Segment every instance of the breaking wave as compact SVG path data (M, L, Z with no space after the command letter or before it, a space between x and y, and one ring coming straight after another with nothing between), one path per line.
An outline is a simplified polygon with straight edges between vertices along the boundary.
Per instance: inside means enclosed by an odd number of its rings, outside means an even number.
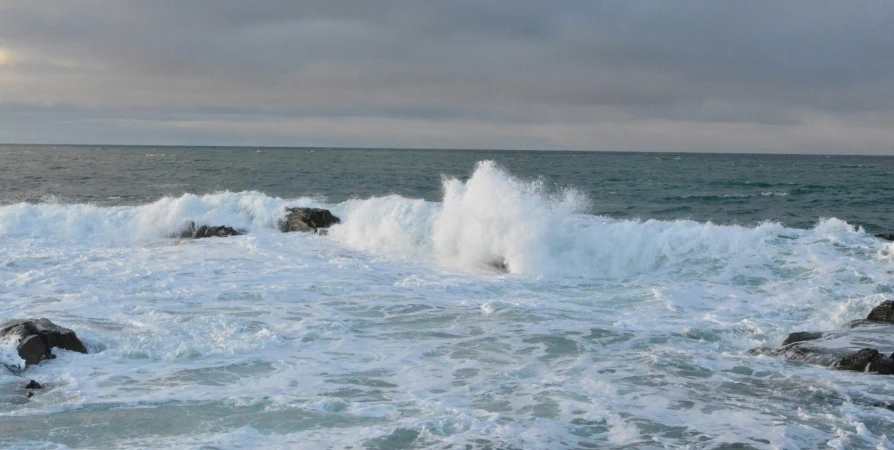
M467 181L445 177L441 203L407 198L398 195L350 200L332 206L311 198L285 199L272 197L256 192L223 193L166 197L149 204L135 206L101 207L88 204L22 203L0 207L0 237L25 237L76 240L99 245L118 245L166 238L191 220L199 224L232 226L254 233L275 233L287 206L325 206L343 219L343 223L333 227L327 238L348 248L389 258L413 260L421 259L459 269L544 276L624 277L655 270L680 270L692 263L718 271L734 269L737 265L761 265L790 250L792 241L827 244L855 241L864 246L881 246L873 237L839 219L825 219L810 230L793 229L771 222L752 227L706 223L692 221L620 220L584 214L590 203L586 196L572 188L550 188L541 180L528 181L517 179L490 161L482 161Z

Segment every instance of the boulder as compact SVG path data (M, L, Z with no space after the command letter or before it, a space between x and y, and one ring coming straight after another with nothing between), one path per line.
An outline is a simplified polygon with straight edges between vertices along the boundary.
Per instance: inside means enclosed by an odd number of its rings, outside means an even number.
M32 379L25 387L25 389L42 389L43 387L41 384L36 381Z
M52 349L57 348L83 353L87 353L86 347L73 330L56 325L45 317L40 319L10 320L0 324L0 338L18 338L17 350L20 357L25 361L26 365L34 365L44 360L53 358Z
M878 350L871 348L866 348L860 350L853 354L841 358L833 364L833 367L843 370L862 371L866 371L870 365L872 363L882 358Z
M173 234L172 237L184 239L196 239L214 237L220 237L235 236L244 234L244 231L235 229L227 226L212 226L204 225L197 227L194 221L188 221L181 229L181 230Z
M889 241L894 241L894 234L884 233L882 234L876 234L875 236L881 239Z
M223 226L203 226L197 228L194 238L222 237L242 235L242 232L231 227Z
M819 339L823 337L823 333L819 332L796 332L788 335L783 341L781 345L784 347L785 346L796 343Z
M326 230L333 225L341 223L340 219L332 214L329 210L317 208L311 208L298 207L294 208L286 208L286 217L279 222L280 228L283 232L291 232L298 231L325 234Z
M894 324L894 301L889 300L880 304L871 311L866 320L870 321L883 322Z
M789 334L777 348L757 348L749 350L748 354L774 356L792 360L828 366L836 369L886 374L894 374L894 311L894 301L886 301L872 310L866 319L849 322L842 329L825 332L798 332Z

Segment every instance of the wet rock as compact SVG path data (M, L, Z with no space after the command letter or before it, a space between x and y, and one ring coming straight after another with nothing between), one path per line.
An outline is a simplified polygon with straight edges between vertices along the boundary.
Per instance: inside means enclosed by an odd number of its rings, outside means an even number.
M890 357L877 359L871 362L868 368L868 372L875 372L884 375L894 375L894 353Z
M295 231L325 234L328 228L333 225L341 223L340 219L332 214L329 210L317 208L310 208L296 207L296 208L286 208L286 217L279 222L280 228L283 232L295 232Z
M25 387L25 389L42 389L43 387L41 384L34 380L30 380L30 381Z
M783 341L781 345L784 347L795 343L808 341L822 338L823 333L819 332L796 332L788 335Z
M894 301L888 300L875 307L868 315L867 320L871 321L884 322L894 324Z
M881 239L890 241L894 241L894 234L882 233L884 234L876 234L875 236Z
M196 239L214 237L221 237L236 236L244 234L244 231L235 229L227 226L212 226L204 225L197 227L194 221L189 221L181 227L180 231L175 233L170 237L185 239Z
M243 234L242 232L231 227L223 226L203 226L197 228L194 238L199 239L199 238L220 237L235 236Z
M34 393L29 391L29 392L26 393L25 397L28 398L32 398L34 395Z
M833 367L843 370L860 371L866 371L872 362L876 361L882 358L878 350L871 348L866 348L860 350L853 354L844 357L840 359L833 364Z
M501 273L509 273L509 266L507 261L500 259L502 260L495 260L487 264L492 268Z
M837 369L868 372L887 375L894 374L894 355L884 356L894 349L894 301L886 301L873 309L866 319L855 320L845 324L842 329L824 332L798 332L788 335L778 348L757 348L747 351L752 355L768 355L798 361L829 366Z
M70 329L59 326L45 318L35 320L31 319L25 320L10 320L0 324L0 338L9 337L17 337L19 342L17 348L19 356L25 361L26 365L34 365L44 360L53 358L52 349L57 348L83 353L87 353L87 349L77 336L75 332Z

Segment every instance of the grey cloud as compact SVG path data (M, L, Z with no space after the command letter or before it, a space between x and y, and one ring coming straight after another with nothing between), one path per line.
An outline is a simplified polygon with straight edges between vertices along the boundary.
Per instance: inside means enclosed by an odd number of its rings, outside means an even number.
M351 145L672 150L787 151L894 152L894 26L894 5L882 2L778 1L732 2L684 1L581 2L577 1L350 1L261 2L223 1L21 2L0 0L0 46L15 54L15 63L0 67L0 141L62 142L75 136L85 142L149 143L154 140L180 139L185 143L248 143L282 145Z

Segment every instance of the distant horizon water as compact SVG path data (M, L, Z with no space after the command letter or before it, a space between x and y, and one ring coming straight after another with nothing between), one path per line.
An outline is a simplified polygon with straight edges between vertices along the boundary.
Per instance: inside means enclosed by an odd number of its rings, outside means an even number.
M279 145L263 144L259 145L239 144L111 144L83 143L79 144L65 143L40 143L0 142L0 146L13 147L50 147L139 148L149 147L166 148L235 149L326 150L362 150L457 151L509 152L586 153L624 153L691 154L722 155L769 155L792 156L815 156L819 157L844 156L894 157L894 148L870 152L838 151L825 151L816 149L783 151L775 151L740 149L727 151L638 149L603 149L595 148L581 149L559 148L535 148L487 147L480 148L468 147L426 147L404 146L380 146L362 147L347 145Z

